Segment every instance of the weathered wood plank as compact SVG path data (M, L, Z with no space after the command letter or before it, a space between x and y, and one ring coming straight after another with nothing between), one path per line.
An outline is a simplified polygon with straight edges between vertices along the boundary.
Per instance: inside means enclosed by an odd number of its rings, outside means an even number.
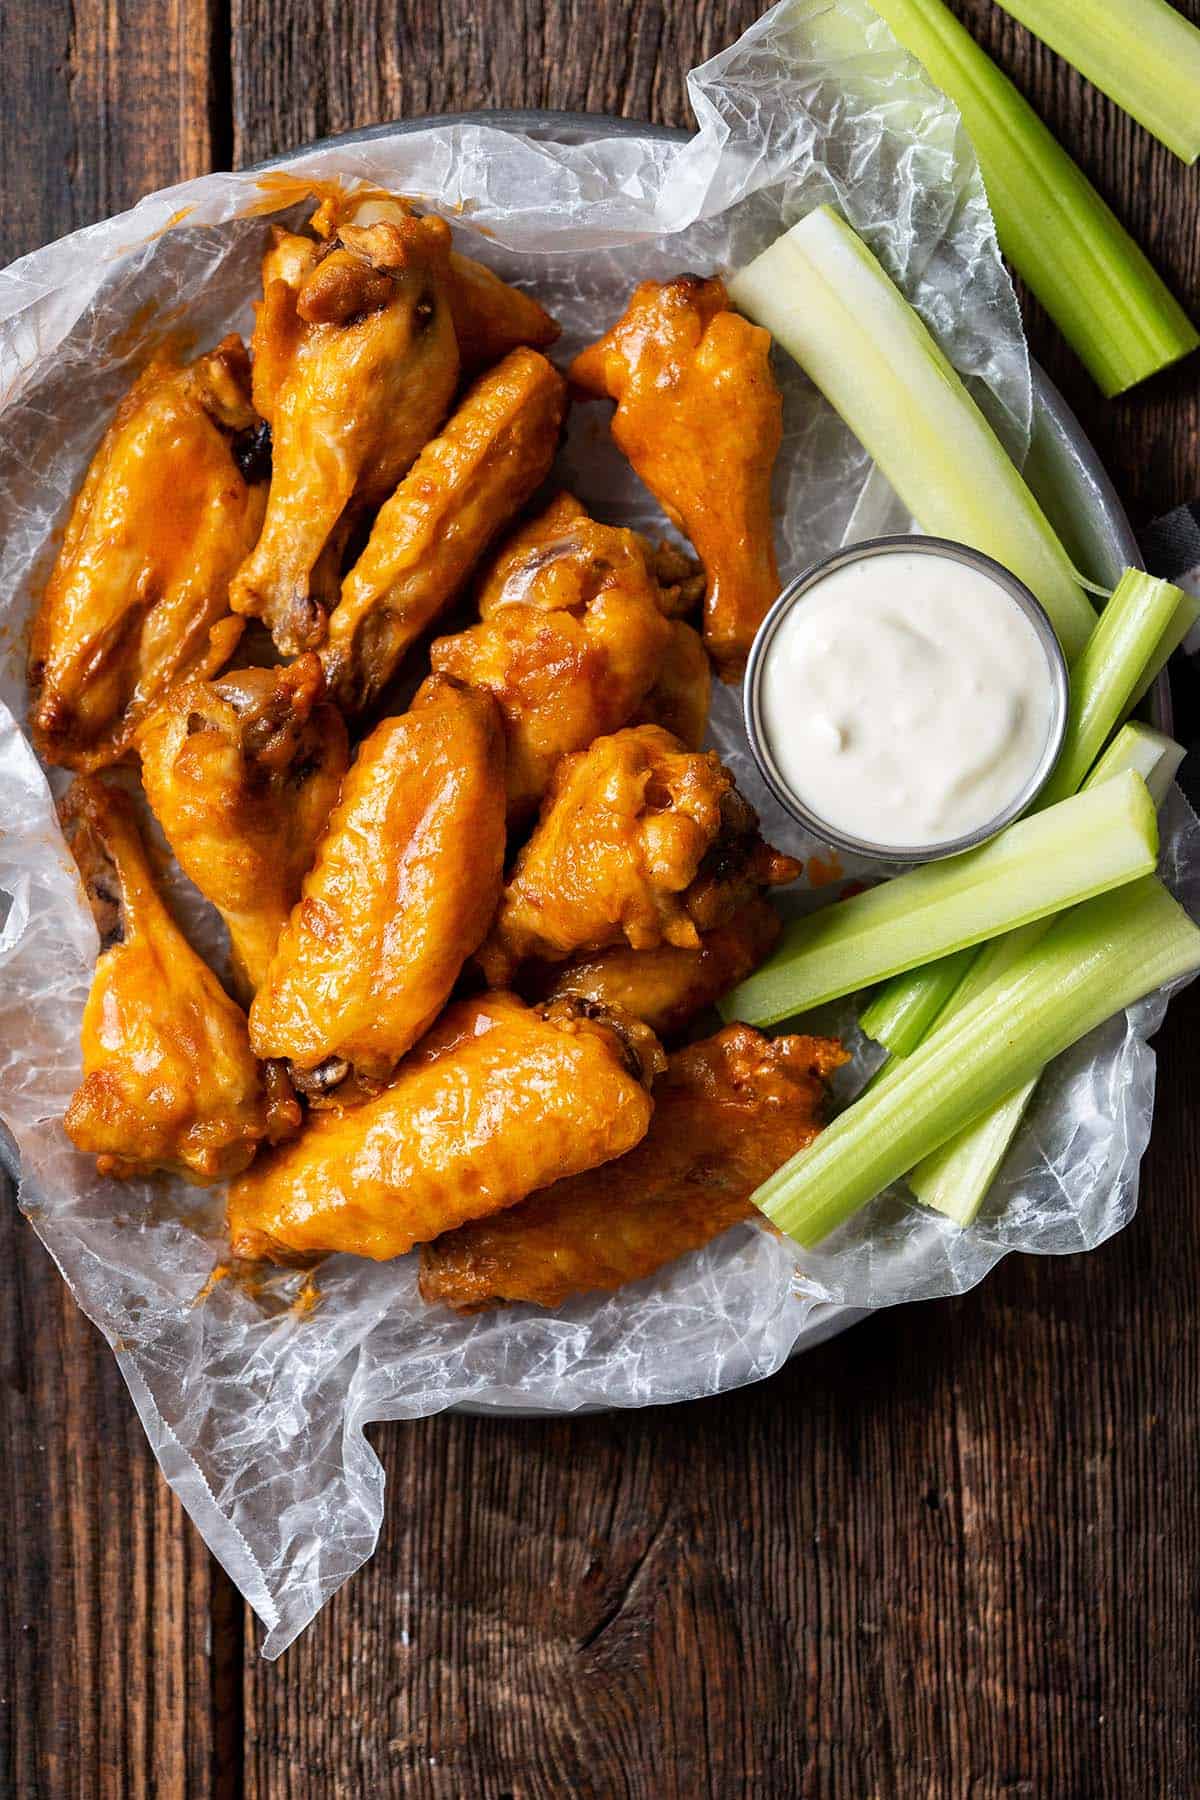
M202 1796L214 1790L213 1660L209 1621L215 1582L225 1582L160 1477L108 1347L75 1307L50 1260L6 1197L2 1223L4 1280L0 1316L5 1393L0 1501L0 1553L7 1577L0 1645L0 1791L28 1800L74 1796ZM5 212L0 221L0 260L5 260L228 156L211 51L218 6L205 0L77 1L73 3L8 8L0 76L0 164L5 170ZM224 1649L241 1638L241 1603L224 1628Z
M278 1666L259 1664L250 1632L244 1685L247 1791L255 1795L606 1796L1190 1793L1198 1744L1190 1675L1200 1650L1195 1595L1200 1359L1196 1093L1200 1004L1190 995L1163 1033L1159 1113L1141 1218L1117 1243L1089 1259L1009 1265L963 1302L884 1315L755 1392L637 1417L524 1425L453 1419L379 1432L393 1490L381 1553ZM490 104L588 108L686 122L683 70L733 37L759 9L734 0L596 6L595 0L526 0L519 6L380 0L340 12L295 0L233 0L231 55L217 0L12 8L0 87L0 165L22 173L6 185L8 255L232 154L242 163L325 132L393 116ZM28 1795L201 1793L238 1786L231 1653L239 1612L156 1473L106 1348L75 1312L26 1226L10 1217L1 1330L7 1385L3 1526L10 1614L0 1635L0 1788ZM984 0L960 5L1194 307L1200 304L1195 180ZM1034 349L1066 389L1139 519L1194 492L1198 381L1192 366L1115 405L1101 401L1032 311Z

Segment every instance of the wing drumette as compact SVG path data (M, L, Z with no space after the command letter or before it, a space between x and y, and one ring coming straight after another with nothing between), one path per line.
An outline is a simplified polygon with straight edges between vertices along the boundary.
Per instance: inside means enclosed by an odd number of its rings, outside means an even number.
M164 1169L204 1184L237 1173L248 1165L259 1141L281 1122L272 1118L259 1068L250 1050L245 1017L183 937L157 891L128 798L91 776L75 782L63 806L63 821L100 929L102 949L82 1021L83 1078L66 1114L65 1129L78 1149L96 1155L99 1173L123 1177Z
M243 626L228 610L229 581L256 539L263 515L266 486L245 479L257 421L251 408L249 363L241 340L233 336L186 368L161 357L144 371L123 401L88 470L73 507L62 547L34 622L30 654L31 726L36 747L47 761L88 771L116 763L127 753L137 722L171 685L189 674L212 675L229 659Z
M587 751L563 758L556 767L535 831L516 859L492 932L479 957L490 985L505 986L526 959L554 962L625 940L633 949L653 949L663 943L696 950L701 932L722 925L756 890L796 878L800 864L771 850L758 835L756 818L714 753L691 753L660 727L645 724L597 739Z
M505 837L503 740L499 718L490 697L435 679L408 713L385 721L362 743L288 921L250 1011L251 1038L259 1056L289 1058L298 1087L323 1095L353 1072L366 1083L383 1081L444 1005L466 959L480 944L494 912L501 884Z
M276 230L264 262L264 294L251 340L256 362L255 395L272 429L273 459L270 493L261 538L230 588L234 611L265 619L280 649L289 655L320 644L337 589L341 551L357 515L384 501L446 415L458 380L459 360L449 300L449 228L438 217L403 214L395 221L343 226L325 245Z
M564 1179L507 1211L459 1228L422 1247L420 1285L423 1297L466 1313L517 1300L555 1308L572 1294L612 1289L650 1274L754 1214L750 1196L758 1185L817 1135L822 1119L828 1074L846 1059L837 1042L805 1037L770 1038L738 1024L675 1054L655 1091L655 1113L645 1138L617 1163Z
M348 763L347 731L337 708L323 699L323 679L318 658L311 652L284 668L247 668L211 681L181 683L143 726L137 741L147 795L183 870L225 918L243 984L251 995L263 981L280 932L298 896Z
M703 934L696 949L664 944L655 949L636 950L618 944L555 972L548 988L538 987L542 998L570 994L628 1011L665 1039L676 1037L702 1012L764 962L780 936L782 922L775 908L759 894L741 906L727 923Z
M534 297L504 282L486 266L456 252L451 252L449 296L463 372L472 375L496 363L519 345L544 350L560 336L560 327ZM383 222L398 223L414 214L411 205L402 198L381 190L351 190L326 197L309 224L322 240L335 237L344 223L362 226Z
M640 283L622 319L602 339L582 352L570 367L570 379L586 392L618 401L611 428L616 442L672 520L691 538L707 576L704 637L718 670L729 680L740 675L756 630L779 591L770 506L770 480L782 433L782 402L769 365L770 335L730 310L723 283L686 274L666 283Z
M531 1011L511 995L493 994L452 1006L404 1064L392 1085L359 1107L316 1113L297 1142L261 1163L233 1187L228 1205L233 1254L276 1259L339 1250L379 1260L394 1257L454 1226L513 1204L558 1173L576 1173L623 1153L644 1136L652 1110L647 1084L662 1057L646 1028L569 1000Z
M429 442L378 515L363 554L342 585L340 601L329 620L328 640L321 652L330 689L345 711L353 713L371 706L396 670L407 650L463 586L489 542L514 517L548 473L556 451L566 400L564 380L536 350L517 349L475 384L439 436Z
M483 589L481 623L432 644L432 668L492 693L504 717L508 754L509 817L519 821L536 809L559 758L626 724L663 675L675 632L691 629L663 617L645 543L634 533L595 522L568 496L562 496L505 551Z

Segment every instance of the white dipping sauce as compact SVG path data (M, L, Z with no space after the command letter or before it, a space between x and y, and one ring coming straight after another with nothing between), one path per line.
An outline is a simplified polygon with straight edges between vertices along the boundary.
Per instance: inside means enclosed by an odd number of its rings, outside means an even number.
M994 820L1028 783L1044 753L1054 714L1054 692L1048 656L1030 619L1002 585L989 575L947 556L897 550L847 563L819 580L783 615L763 658L760 691L761 725L780 777L811 813L846 835L888 847L935 847L971 833Z

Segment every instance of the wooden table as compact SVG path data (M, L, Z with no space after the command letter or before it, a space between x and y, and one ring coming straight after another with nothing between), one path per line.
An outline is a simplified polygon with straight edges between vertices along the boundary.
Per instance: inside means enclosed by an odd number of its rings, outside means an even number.
M1117 1242L1084 1259L1011 1261L962 1301L887 1312L756 1389L670 1411L529 1425L447 1417L373 1433L390 1478L387 1524L379 1552L279 1664L259 1660L256 1626L160 1478L107 1348L74 1307L26 1223L5 1218L2 1336L6 1380L0 1536L7 1606L0 1641L0 1785L12 1796L429 1796L441 1800L847 1796L1184 1796L1197 1792L1198 1540L1200 1536L1200 989L1190 990L1160 1036L1160 1103L1139 1218ZM584 109L687 122L683 72L752 22L757 0L372 0L342 7L278 0L9 0L0 69L4 260L177 180L378 119L492 105ZM984 0L959 0L959 10L1025 88L1195 312L1200 308L1200 175L1183 167ZM1138 523L1199 491L1200 358L1115 405L1101 401L1034 309L1030 341L1078 410Z

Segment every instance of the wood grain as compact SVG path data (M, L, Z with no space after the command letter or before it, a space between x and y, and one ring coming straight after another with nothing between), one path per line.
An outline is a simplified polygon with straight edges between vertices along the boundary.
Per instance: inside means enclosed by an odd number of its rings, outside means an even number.
M0 1552L5 1575L0 1655L0 1792L27 1800L99 1795L128 1800L222 1792L215 1770L224 1730L212 1703L223 1676L213 1659L210 1622L215 1599L230 1614L229 1588L161 1478L110 1351L78 1309L28 1225L6 1207L0 1227L5 1278L0 1310L4 1387ZM96 2L7 8L0 78L0 165L5 171L5 211L0 220L0 262L134 201L140 193L208 168L222 137L213 127L212 28L217 13L201 0ZM243 1622L239 1600L216 1648L239 1642Z
M1161 1038L1160 1098L1141 1214L1127 1233L1091 1257L1009 1263L962 1301L884 1314L755 1390L656 1413L532 1424L448 1417L375 1433L391 1486L381 1551L277 1665L260 1662L254 1628L160 1482L108 1351L70 1302L27 1226L7 1217L0 1329L6 1379L0 1546L8 1572L0 1657L0 1791L21 1796L238 1793L268 1800L374 1795L461 1800L706 1800L864 1796L993 1799L1193 1794L1199 1740L1193 1678L1200 1651L1200 1294L1200 994L1177 1003ZM14 1L0 76L0 167L18 169L0 226L9 256L217 160L247 162L322 134L391 117L486 105L565 107L687 123L683 71L733 38L759 11L756 0L367 0L342 9L312 0ZM1193 310L1200 311L1198 181L986 0L957 7L1081 161ZM1083 418L1138 520L1196 492L1200 358L1116 404L1102 401L1034 308L1030 341Z

